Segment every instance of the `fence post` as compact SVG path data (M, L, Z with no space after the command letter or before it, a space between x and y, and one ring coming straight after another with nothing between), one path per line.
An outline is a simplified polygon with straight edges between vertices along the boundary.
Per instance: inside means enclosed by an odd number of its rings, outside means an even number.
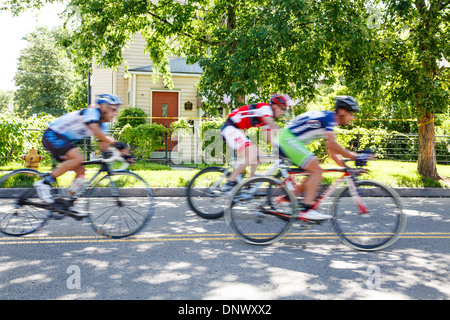
M165 165L167 166L169 162L168 159L168 139L169 141L168 137L167 126L167 122L165 122L165 129L166 127L165 136Z

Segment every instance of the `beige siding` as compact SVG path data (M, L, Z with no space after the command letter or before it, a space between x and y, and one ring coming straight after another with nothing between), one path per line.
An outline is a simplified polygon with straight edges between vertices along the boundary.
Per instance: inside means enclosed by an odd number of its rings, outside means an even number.
M143 109L150 118L152 114L151 107L151 95L152 91L165 91L178 92L179 96L179 118L196 119L199 115L199 102L197 98L197 91L195 87L199 80L199 76L179 75L173 75L174 89L170 90L164 86L162 77L154 84L151 73L126 73L124 64L115 71L97 66L94 66L93 70L92 93L94 101L96 95L103 93L111 93L119 95L124 102L125 106L134 106ZM127 64L129 69L145 66L151 64L148 54L144 53L145 41L141 34L137 33L129 44L124 50L123 57ZM189 101L193 104L193 109L187 112L184 108L184 104ZM199 121L195 121L197 125Z
M129 69L145 66L150 64L151 62L148 55L144 51L146 45L144 37L140 33L136 33L132 38L132 40L129 44L125 49L123 53L123 57L127 64ZM132 79L131 75L125 73L125 66L122 65L118 71L117 95L118 95L125 100L128 107L132 105ZM128 101L128 96L129 96L131 101ZM130 95L127 93L130 92Z
M93 97L101 93L112 93L118 95L124 101L125 105L130 105L132 101L128 101L128 92L131 92L131 80L125 72L125 66L121 65L117 71L111 71L110 69L94 66L93 71L92 91ZM123 55L124 60L128 64L128 68L133 68L148 65L151 63L148 55L144 53L145 41L141 34L138 33L132 36L132 40L124 50Z
M136 89L136 106L142 109L150 116L152 115L151 110L151 91L158 91L179 92L179 117L189 118L193 118L197 117L197 91L195 87L199 79L198 77L189 77L173 76L174 88L170 90L164 87L162 76L156 83L153 83L152 75L150 74L136 74L136 80L137 84ZM184 108L184 104L189 101L193 104L193 109L187 112Z
M94 66L92 76L92 89L91 87L92 100L93 104L95 101L95 97L100 94L113 92L114 86L114 79L115 73L108 69L96 66Z

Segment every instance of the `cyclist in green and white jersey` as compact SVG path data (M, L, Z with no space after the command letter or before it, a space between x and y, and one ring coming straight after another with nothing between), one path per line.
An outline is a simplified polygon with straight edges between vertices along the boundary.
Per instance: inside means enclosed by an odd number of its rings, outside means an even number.
M322 177L322 169L316 156L309 151L305 146L312 141L322 138L326 139L326 147L332 159L340 166L345 166L341 157L349 159L356 160L361 157L367 157L345 149L336 142L334 128L337 125L341 126L349 124L354 118L354 113L359 110L358 103L353 97L347 96L336 97L335 111L313 111L302 114L292 120L280 131L279 138L279 142L280 152L290 159L292 162L305 170L309 173L308 177L304 182L301 187L305 194L304 199L304 210L299 213L300 217L311 220L325 220L331 218L331 216L318 212L311 208L315 201Z

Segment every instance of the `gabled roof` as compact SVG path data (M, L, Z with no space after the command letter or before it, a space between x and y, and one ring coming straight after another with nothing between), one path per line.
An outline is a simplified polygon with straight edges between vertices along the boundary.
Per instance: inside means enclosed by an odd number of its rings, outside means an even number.
M190 65L189 66L186 62L186 58L177 58L169 60L169 65L171 73L192 74L203 74L203 71L199 64L197 63ZM130 72L149 72L149 73L153 72L153 70L152 65L148 65L146 66L129 69Z

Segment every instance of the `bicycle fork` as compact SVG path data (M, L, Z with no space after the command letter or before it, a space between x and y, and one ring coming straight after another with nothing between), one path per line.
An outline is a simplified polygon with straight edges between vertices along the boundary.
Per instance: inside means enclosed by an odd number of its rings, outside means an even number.
M369 213L369 210L365 202L361 196L357 187L354 179L350 177L347 177L346 180L351 196L353 197L361 215L365 215Z

